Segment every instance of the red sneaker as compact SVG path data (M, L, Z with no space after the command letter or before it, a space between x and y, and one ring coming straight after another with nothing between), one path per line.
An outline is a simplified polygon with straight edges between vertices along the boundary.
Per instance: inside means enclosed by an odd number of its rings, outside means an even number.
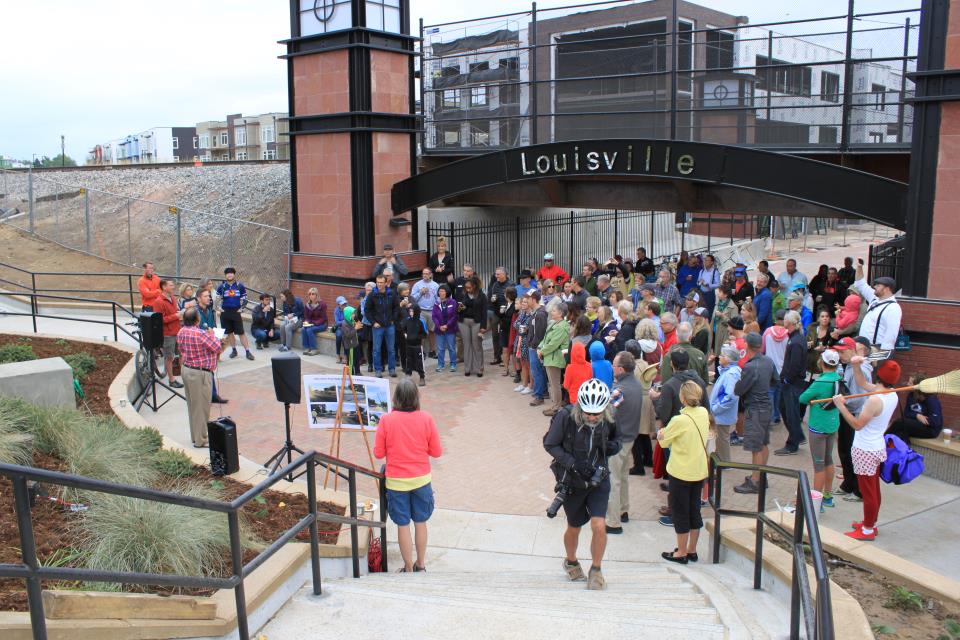
M858 530L862 529L863 523L862 521L856 521L858 522L853 522L852 521L851 526L854 530ZM875 525L874 528L875 533L878 532L878 526Z
M854 530L845 533L846 536L857 540L866 541L874 541L877 535L877 530L875 529L869 534L864 533L862 528L858 528Z

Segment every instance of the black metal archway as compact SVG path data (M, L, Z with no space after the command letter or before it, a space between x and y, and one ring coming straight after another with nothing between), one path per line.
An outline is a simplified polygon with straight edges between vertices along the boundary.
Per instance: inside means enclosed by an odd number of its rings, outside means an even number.
M454 162L396 183L392 190L392 208L395 215L438 200L460 198L462 203L570 207L618 207L716 213L753 213L762 211L768 215L841 216L864 219L902 230L906 227L905 208L907 184L833 164L781 153L719 144L662 140L575 140L494 152Z

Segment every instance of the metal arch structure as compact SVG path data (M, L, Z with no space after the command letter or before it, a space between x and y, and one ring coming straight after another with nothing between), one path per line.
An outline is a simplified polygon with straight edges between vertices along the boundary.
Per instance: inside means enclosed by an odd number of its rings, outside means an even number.
M651 139L619 139L570 141L514 148L472 157L432 169L393 185L390 202L395 216L435 201L453 201L459 204L561 207L637 208L684 212L860 218L905 231L907 184L850 168L787 154L719 144Z

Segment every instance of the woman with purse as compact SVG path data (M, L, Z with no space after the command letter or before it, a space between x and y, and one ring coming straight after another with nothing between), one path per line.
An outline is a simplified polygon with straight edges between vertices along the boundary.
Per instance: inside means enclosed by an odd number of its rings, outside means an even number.
M669 501L673 523L677 539L677 546L672 552L666 551L661 554L665 560L682 564L698 561L696 546L703 523L700 504L703 484L708 475L707 443L710 433L710 420L708 410L702 406L704 392L696 382L687 381L680 387L679 396L682 407L679 414L673 417L666 426L658 431L657 438L661 446L671 448L666 470L669 474Z

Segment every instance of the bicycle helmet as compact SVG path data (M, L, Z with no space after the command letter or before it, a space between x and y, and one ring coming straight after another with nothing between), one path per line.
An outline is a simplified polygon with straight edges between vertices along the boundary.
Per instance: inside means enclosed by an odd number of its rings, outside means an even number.
M580 407L584 412L594 414L602 413L609 403L611 394L609 387L602 381L596 378L592 378L581 384L578 394L577 400Z

